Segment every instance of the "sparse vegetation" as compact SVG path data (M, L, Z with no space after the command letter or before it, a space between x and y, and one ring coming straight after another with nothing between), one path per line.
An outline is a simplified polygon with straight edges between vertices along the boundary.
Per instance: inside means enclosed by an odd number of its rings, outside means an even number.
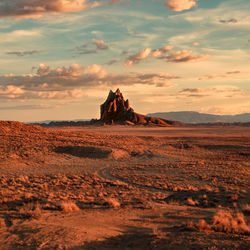
M230 233L245 234L250 234L250 228L246 223L245 218L243 214L239 212L235 212L233 213L228 211L220 210L213 216L213 220L212 225L213 230L220 232Z
M248 201L249 187L249 162L246 154L240 154L242 148L246 152L249 145L249 136L241 137L236 134L218 137L214 135L200 136L196 130L183 137L181 130L176 134L164 133L161 129L155 130L136 128L126 130L113 126L119 133L113 135L110 127L96 128L102 133L97 133L88 128L65 128L47 129L14 123L0 123L0 242L4 249L16 249L17 246L24 249L53 249L60 246L84 248L91 241L98 241L100 248L108 244L112 247L121 244L124 236L129 245L132 239L135 243L141 238L140 244L153 237L149 244L156 248L168 245L173 249L182 246L212 249L213 246L240 249L246 249L249 242L249 205ZM120 131L130 132L134 135L119 135ZM145 131L139 136L135 135L139 131ZM170 136L164 138L160 133ZM102 244L100 239L105 239ZM156 137L153 133L158 133Z
M114 208L120 208L120 204L121 205L119 201L117 199L111 198L105 198L105 202L107 203L109 207Z
M72 212L81 210L79 208L74 202L70 201L64 201L60 203L60 208L61 206L62 211L67 212Z
M42 216L42 211L41 207L39 203L35 203L29 202L31 203L23 204L25 205L21 207L19 211L20 212L22 217L25 217L29 219L34 220L32 219L39 220Z
M216 212L212 219L212 220L211 224L209 224L203 219L200 220L196 223L192 222L188 222L187 225L188 228L193 229L200 231L207 231L212 230L218 232L237 234L244 234L249 235L250 233L250 227L247 223L243 214L239 212L235 212L224 210L218 210L220 211Z
M188 197L187 200L187 204L193 206L198 205L198 201L194 201L191 197Z

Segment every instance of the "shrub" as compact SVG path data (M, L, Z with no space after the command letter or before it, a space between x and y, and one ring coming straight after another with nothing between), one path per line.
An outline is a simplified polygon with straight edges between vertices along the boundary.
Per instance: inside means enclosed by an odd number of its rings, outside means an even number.
M110 207L115 208L119 208L121 204L120 203L119 201L113 198L106 198L105 201L109 206Z
M238 212L239 213L231 213L228 211L219 210L213 217L213 219L212 228L216 231L230 233L245 234L249 234L250 232L250 228L246 223L245 218L243 214Z
M62 210L62 211L67 212L79 211L80 210L79 208L74 202L70 201L64 201L62 202L61 202L60 206Z

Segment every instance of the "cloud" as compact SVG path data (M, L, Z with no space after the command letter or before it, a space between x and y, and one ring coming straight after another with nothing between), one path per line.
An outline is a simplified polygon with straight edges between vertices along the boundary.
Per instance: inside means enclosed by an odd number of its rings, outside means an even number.
M110 0L110 5L114 5L117 4L122 3L122 6L127 6L132 3L131 2L130 0L124 1L126 0Z
M188 62L201 60L206 59L210 57L212 57L211 56L207 54L203 54L195 56L194 56L192 51L190 50L181 50L176 52L175 52L167 56L163 57L160 58L163 59L167 59L167 61L172 62L179 63L184 62Z
M41 0L1 0L0 7L0 17L9 17L17 19L38 18L42 18L46 13L53 14L58 14L68 12L76 12L91 8L93 8L105 4L102 2L96 2L98 1L91 2L88 0L45 0L39 1Z
M153 57L157 57L161 56L165 53L173 49L174 47L175 46L171 46L167 45L169 46L165 46L161 48L156 49L152 51L152 55Z
M178 79L180 77L164 73L149 73L145 74L141 73L116 74L112 74L106 71L102 66L94 64L89 66L85 66L74 64L68 67L59 67L52 69L48 66L40 63L39 67L36 67L36 72L32 74L20 75L15 75L11 74L0 77L0 99L7 99L12 100L16 99L20 100L35 99L65 99L69 98L72 99L81 98L85 96L86 89L102 86L117 86L121 85L126 86L131 86L137 84L148 85L152 85L160 87L166 87L171 85L170 80Z
M113 5L123 2L123 0L111 0L110 3L110 5Z
M210 57L210 55L205 54L197 55L193 55L193 52L190 50L181 50L168 54L166 53L170 51L175 47L168 45L163 47L156 49L147 48L143 50L142 50L136 54L130 56L125 59L125 66L131 66L135 64L137 64L142 60L147 58L152 55L154 57L165 60L169 62L173 62L177 63L184 62L188 62L202 60Z
M131 49L126 49L128 50L124 50L120 53L123 55L126 55L130 53L131 51ZM250 40L249 38L249 42L250 44Z
M91 54L95 54L98 53L98 50L105 50L109 49L108 45L105 44L103 40L99 40L93 39L92 42L92 46L88 42L87 44L83 44L74 48L73 51L74 51L79 55ZM96 46L96 48L90 48L94 45ZM90 45L91 47L89 47Z
M117 63L121 60L117 59L113 59L109 61L105 64L108 65L112 65Z
M245 92L243 90L236 86L226 85L215 85L217 86L213 86L206 88L188 88L182 89L179 93L180 96L200 98L205 97L215 97L222 98L237 97L244 96L245 94Z
M84 44L80 46L77 46L77 47L72 50L77 52L76 53L79 55L92 54L96 54L97 52L97 50L95 49L89 48L89 45L88 44Z
M8 86L4 86L0 87L0 99L14 100L15 99L19 100L38 99L56 99L77 98L82 98L85 94L83 90L82 89L62 90L52 91L48 90L40 91L31 90L27 88L23 85L18 87L13 85L6 85ZM43 85L46 86L46 84Z
M165 6L171 10L174 11L179 12L184 10L188 10L192 8L197 5L197 4L196 0L165 0Z
M33 40L37 37L38 38L40 38L42 34L42 31L38 29L35 29L31 30L15 30L7 33L3 32L0 32L0 37L1 37L0 41L0 45L2 43L9 43L16 42L18 41L19 43L24 40Z
M218 78L230 78L236 75L238 75L242 73L241 71L237 70L236 71L232 71L220 74L213 74L207 75L203 77L199 78L199 80L210 80Z
M198 88L186 88L181 91L183 94L183 92L194 93L199 93L203 91L202 89Z
M237 19L233 18L226 20L222 20L218 21L221 23L236 23L239 21Z
M8 86L4 86L0 88L0 97L5 97L10 99L14 99L17 98L25 93L26 92L22 89L22 85L21 87L12 85L6 85Z
M92 40L93 44L95 44L97 49L101 50L105 50L109 48L108 45L105 44L103 40L98 40L94 39Z
M6 54L11 55L15 55L19 57L21 57L29 55L39 54L43 51L34 50L30 50L32 51L22 51L24 52L18 51L11 51L6 53Z
M42 104L38 104L36 105L26 105L10 106L4 106L0 107L0 110L25 110L42 109L49 109L56 108L60 107L58 105Z
M129 56L125 61L125 65L127 66L131 66L135 64L138 64L141 60L145 59L150 56L151 52L151 49L149 48L145 48L147 49L144 49L136 54Z

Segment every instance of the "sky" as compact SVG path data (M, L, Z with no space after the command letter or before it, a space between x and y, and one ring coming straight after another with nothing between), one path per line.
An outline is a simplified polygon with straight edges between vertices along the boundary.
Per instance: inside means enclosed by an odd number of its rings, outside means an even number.
M119 88L136 112L144 114L156 112L185 111L195 111L213 114L229 114L250 113L250 0L99 0L0 0L0 119L21 121L64 120L98 118L100 105L105 101L110 89L114 91Z

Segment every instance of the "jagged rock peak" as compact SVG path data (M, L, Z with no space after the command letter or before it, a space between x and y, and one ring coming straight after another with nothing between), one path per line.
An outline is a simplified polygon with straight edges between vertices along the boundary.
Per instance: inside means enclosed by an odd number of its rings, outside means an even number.
M101 106L101 120L105 122L110 122L115 121L119 118L120 120L122 115L124 112L133 112L133 109L130 107L129 102L128 100L124 100L124 98L119 88L114 92L111 89L108 96L106 100Z
M174 121L168 120L152 117L148 117L144 115L136 113L130 106L129 101L130 100L124 100L124 98L118 87L118 89L114 92L111 89L108 96L106 100L100 107L101 114L99 115L101 116L99 122L106 124L117 124L140 125L150 125L167 126L171 126L176 124L176 122Z

